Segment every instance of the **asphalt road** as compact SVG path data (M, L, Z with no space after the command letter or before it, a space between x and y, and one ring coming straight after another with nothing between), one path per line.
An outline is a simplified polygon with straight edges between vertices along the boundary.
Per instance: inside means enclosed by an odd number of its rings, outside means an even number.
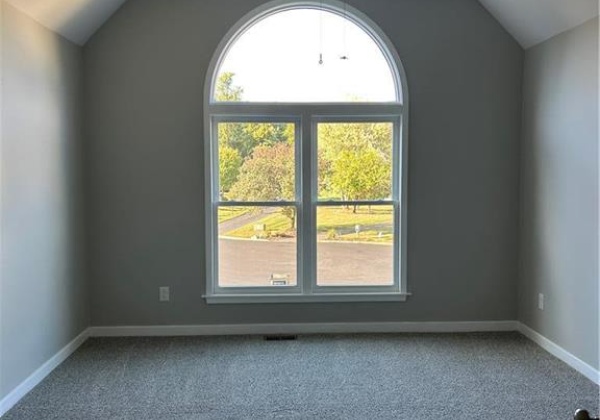
M288 284L292 285L296 284L296 243L292 241L239 240L222 237L219 241L219 279L221 287L234 286L271 286L272 276L281 277L288 275ZM392 285L393 261L393 247L387 244L350 243L339 242L318 242L317 276L319 285Z

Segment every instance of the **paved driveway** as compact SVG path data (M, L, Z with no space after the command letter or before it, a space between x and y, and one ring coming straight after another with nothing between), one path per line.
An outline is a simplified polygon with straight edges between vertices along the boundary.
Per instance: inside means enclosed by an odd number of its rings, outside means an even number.
M219 241L220 274L220 286L270 286L272 277L289 277L288 283L296 285L296 243L292 241L283 241L241 240L222 238ZM388 244L378 244L335 242L318 242L318 277L320 285L388 285L392 283L393 263L393 247Z

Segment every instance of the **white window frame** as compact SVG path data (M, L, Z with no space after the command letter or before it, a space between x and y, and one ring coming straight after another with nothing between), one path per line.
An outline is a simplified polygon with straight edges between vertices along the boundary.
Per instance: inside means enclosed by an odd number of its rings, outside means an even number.
M358 302L365 301L404 301L409 294L407 290L407 194L408 154L408 93L405 74L401 62L390 41L374 22L359 11L336 0L281 1L277 0L260 7L249 13L231 28L219 45L208 68L204 94L205 154L206 292L204 297L208 303ZM333 12L350 19L369 34L381 49L393 74L396 90L396 101L383 103L304 103L218 102L213 99L218 69L228 50L250 26L272 14L298 8L317 8ZM393 169L392 200L355 202L362 205L394 205L394 281L392 286L317 286L316 281L316 257L317 241L315 220L317 207L339 205L354 202L342 201L319 201L317 195L317 124L331 122L385 122L393 124ZM218 220L217 213L219 206L237 206L271 207L297 206L297 285L282 287L220 287L218 283ZM282 122L295 124L296 194L294 201L261 202L220 202L218 184L218 142L216 126L221 122Z

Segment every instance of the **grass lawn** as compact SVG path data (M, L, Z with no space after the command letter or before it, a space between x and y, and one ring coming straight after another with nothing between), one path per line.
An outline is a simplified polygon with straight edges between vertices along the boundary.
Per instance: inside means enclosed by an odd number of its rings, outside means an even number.
M393 239L393 235L391 226L388 231L376 231L372 230L366 231L361 231L358 235L355 233L348 234L338 235L331 239L327 237L327 240L342 241L346 241L353 242L351 241L365 242L392 243Z
M372 206L370 210L368 206L358 207L355 214L351 208L347 209L342 207L322 207L317 210L317 229L320 239L339 241L351 241L391 243L393 239L393 208L390 206ZM357 224L360 228L359 234L355 233Z
M372 225L389 225L390 230L393 220L393 210L391 206L372 206L370 212L367 206L357 208L356 214L352 212L352 208L346 209L342 207L320 207L317 211L317 228L320 233L329 231L331 229L350 230L355 233L355 226L360 224L361 230L365 230Z
M367 206L358 208L356 213L352 213L352 208L348 209L341 207L322 207L318 209L317 224L319 239L327 240L376 242L391 243L393 238L393 209L389 206L373 206L370 212ZM243 238L282 236L295 236L295 229L292 229L290 219L280 212L276 212L267 215L261 219L226 233L227 236ZM265 224L265 232L255 231L255 225ZM356 225L360 225L360 232L357 234L355 229Z
M295 236L295 229L292 229L291 224L291 220L279 211L267 215L263 218L254 222L250 223L232 231L226 233L227 236L243 238L250 238L254 236L262 237L275 236L281 236L287 234L291 236ZM265 225L266 229L265 231L255 231L255 225Z
M249 212L250 210L249 208L237 207L220 207L218 213L218 224L234 218L240 216Z

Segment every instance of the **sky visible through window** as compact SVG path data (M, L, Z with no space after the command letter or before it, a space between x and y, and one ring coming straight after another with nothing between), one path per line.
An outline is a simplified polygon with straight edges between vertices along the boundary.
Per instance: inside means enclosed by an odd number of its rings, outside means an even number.
M366 32L350 20L332 12L313 9L295 9L276 13L254 24L235 41L222 62L218 75L233 73L233 85L243 88L241 100L251 102L391 102L397 99L391 70L385 57L378 46ZM322 54L323 63L319 63Z

